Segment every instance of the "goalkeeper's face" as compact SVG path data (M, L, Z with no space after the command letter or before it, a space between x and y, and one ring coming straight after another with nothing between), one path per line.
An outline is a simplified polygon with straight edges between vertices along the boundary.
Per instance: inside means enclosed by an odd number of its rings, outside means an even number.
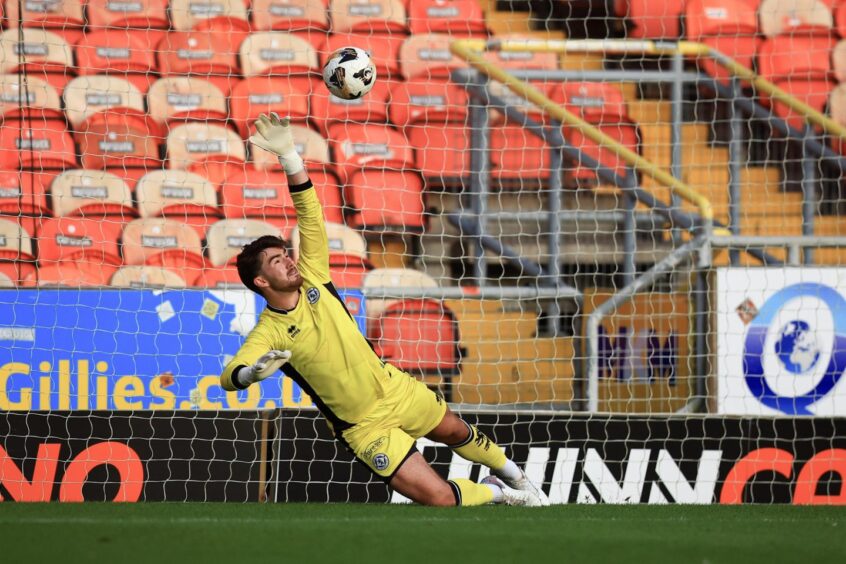
M277 248L269 248L262 252L262 263L257 279L263 279L267 286L263 284L259 286L267 289L263 291L271 290L277 292L291 292L299 289L303 283L303 279L297 268L296 262L290 257L285 249Z

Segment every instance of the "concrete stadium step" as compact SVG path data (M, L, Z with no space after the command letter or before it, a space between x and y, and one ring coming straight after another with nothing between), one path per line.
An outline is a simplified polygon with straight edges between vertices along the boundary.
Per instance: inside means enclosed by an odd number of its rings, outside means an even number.
M491 362L463 362L461 375L453 381L453 398L456 402L493 404L508 403L556 402L566 402L573 399L573 388L574 372L571 353L568 357L556 360L506 360Z
M640 124L668 124L671 119L671 102L651 100L630 100L626 103L629 115L634 121Z
M496 300L465 298L467 299L453 299L445 300L444 303L454 313L458 319L462 319L467 316L474 315L484 315L500 313L504 311L504 305L502 300Z
M471 343L479 341L486 341L528 339L536 337L538 328L538 317L535 313L512 312L486 312L479 314L468 313L458 318L461 343Z
M573 338L548 338L522 339L511 340L507 339L483 340L462 343L467 350L467 355L464 362L511 361L535 360L537 361L571 359L573 352Z

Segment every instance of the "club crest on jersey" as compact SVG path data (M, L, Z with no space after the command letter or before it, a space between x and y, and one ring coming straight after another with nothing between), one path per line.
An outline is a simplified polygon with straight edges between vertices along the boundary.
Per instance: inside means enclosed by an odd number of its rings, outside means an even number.
M315 304L320 298L320 293L318 289L314 287L307 289L306 296L310 304Z
M376 470L381 471L385 470L390 464L388 456L381 453L376 455L373 459L374 467L375 465Z

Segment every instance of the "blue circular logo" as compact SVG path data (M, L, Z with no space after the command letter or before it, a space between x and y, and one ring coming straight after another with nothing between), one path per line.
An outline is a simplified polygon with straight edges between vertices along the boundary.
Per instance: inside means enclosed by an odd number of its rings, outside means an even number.
M830 393L846 369L846 300L832 288L818 283L803 283L790 286L776 293L763 305L758 314L751 322L747 331L743 361L743 369L747 385L752 393L762 404L787 414L796 415L813 415L809 407ZM813 298L822 302L829 311L834 325L830 347L818 340L823 336L806 319L784 318L782 311L789 302L801 298ZM770 370L775 366L796 378L797 386L799 382L806 381L822 372L820 379L808 392L795 395L783 395L774 390L766 378ZM774 323L780 323L777 334L771 339L769 351L767 344L768 336ZM830 358L823 371L820 364L830 349ZM776 364L768 363L766 359L769 354L775 356ZM796 317L805 312L798 311Z

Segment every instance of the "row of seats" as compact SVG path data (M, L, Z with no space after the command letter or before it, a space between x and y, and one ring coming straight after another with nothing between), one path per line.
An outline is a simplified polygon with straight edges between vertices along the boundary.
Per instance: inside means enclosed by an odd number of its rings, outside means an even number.
M22 19L25 26L39 26L66 29L123 27L166 30L235 32L252 30L305 29L340 32L359 30L380 33L419 33L440 32L453 34L486 33L487 29L478 0L323 0L134 0L130 3L110 0L27 0L19 13L19 0L5 0L4 26L13 26Z

